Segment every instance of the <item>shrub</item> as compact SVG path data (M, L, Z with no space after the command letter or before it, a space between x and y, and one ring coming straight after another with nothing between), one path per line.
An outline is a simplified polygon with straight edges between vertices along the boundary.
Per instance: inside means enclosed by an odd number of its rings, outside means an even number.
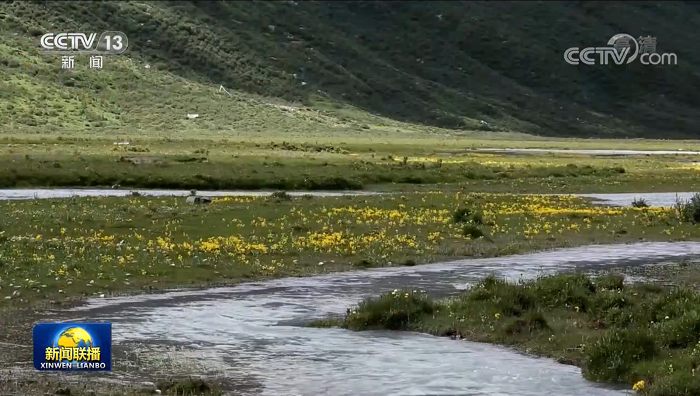
M354 263L355 268L356 267L363 268L370 268L374 265L373 264L370 260L364 259L363 259Z
M280 201L288 201L292 199L292 197L284 191L279 191L272 193L270 196L270 198L275 200L279 202Z
M658 323L658 328L654 332L662 345L671 348L684 348L696 343L700 340L700 316L697 311L689 311L684 313L681 317L674 320L668 320Z
M460 208L455 211L453 215L453 223L464 223L471 222L475 224L483 224L483 215L478 211L472 208L467 207L465 208Z
M595 282L596 290L623 290L624 286L624 275L616 274L607 274L609 275L602 276L596 279Z
M636 330L613 330L601 337L585 350L585 358L582 369L585 378L590 380L620 382L626 381L630 370L635 363L656 356L657 350L653 338L647 334Z
M687 396L700 394L700 376L696 375L689 370L680 370L667 375L663 376L652 383L646 388L644 393L651 396Z
M631 202L632 207L639 208L645 208L649 207L648 203L642 198L636 198Z
M456 223L460 223L467 222L472 212L473 211L469 208L459 208L454 212L453 217L453 222Z
M577 306L579 311L585 312L589 307L589 299L595 291L595 286L591 280L586 275L580 274L555 274L540 277L534 285L533 290L540 302L551 307L555 307L568 306L574 310Z
M613 304L612 306L604 310L602 316L603 322L601 327L616 327L621 328L626 327L634 321L634 316L630 310L621 308L620 306Z
M476 224L482 224L484 223L483 219L483 215L479 212L477 212L472 215L471 221Z
M477 239L485 236L485 234L478 226L470 224L468 224L463 227L463 234L464 236L468 236L472 239Z
M532 292L531 288L521 285L513 284L491 275L480 282L468 291L465 296L467 301L492 301L499 312L509 316L520 316L526 311L536 307L537 301L536 297Z
M166 381L159 381L156 387L167 394L170 393L186 395L221 395L222 393L220 390L216 389L201 379L190 378L185 379Z
M593 306L602 311L606 311L613 308L624 308L633 305L632 301L627 297L624 294L613 291L607 291L605 292L598 292L593 299Z
M676 288L669 292L661 294L649 303L641 314L645 315L648 321L661 322L667 320L672 320L684 316L687 311L694 311L699 303L697 295L691 290L683 288Z
M467 300L478 301L485 301L494 297L498 286L506 286L510 285L503 279L499 279L493 274L484 278L467 291L465 295Z
M676 201L675 208L678 215L681 220L687 222L700 223L700 193L695 193L689 200L685 201L678 199Z
M434 301L426 295L422 293L405 290L394 290L393 292L384 294L377 298L370 298L365 300L358 305L356 310L348 310L346 317L346 328L358 330L371 328L378 329L401 330L407 329L409 324L416 321L426 314L432 314L435 309Z
M514 319L504 327L503 331L508 335L526 333L530 334L542 330L549 329L546 319L540 311L534 312L530 311L521 318Z

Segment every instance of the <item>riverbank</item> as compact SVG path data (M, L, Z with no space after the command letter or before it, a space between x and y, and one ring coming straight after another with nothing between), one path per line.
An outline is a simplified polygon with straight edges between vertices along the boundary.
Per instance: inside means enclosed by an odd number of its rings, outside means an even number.
M19 381L15 379L0 379L0 390L4 391L3 395L16 395L20 396L47 395L94 396L145 396L157 394L167 396L220 396L224 393L216 386L201 379L190 378L177 380L163 380L156 383L133 384L129 385L109 383L100 383L100 381L94 381L90 383L86 381L64 381L53 379L41 379L33 381Z
M647 395L692 395L700 393L700 373L696 376L700 359L700 336L695 330L700 300L700 261L685 261L659 266L632 267L614 271L606 271L597 277L571 273L542 276L534 280L511 282L491 276L485 278L463 293L446 299L435 300L420 290L402 288L362 302L357 306L349 308L345 317L315 321L311 326L326 327L338 326L353 330L374 330L379 329L415 331L457 339L511 346L525 353L552 358L561 363L579 365L585 378L592 381L626 384L639 393ZM632 284L624 283L625 274L655 278Z

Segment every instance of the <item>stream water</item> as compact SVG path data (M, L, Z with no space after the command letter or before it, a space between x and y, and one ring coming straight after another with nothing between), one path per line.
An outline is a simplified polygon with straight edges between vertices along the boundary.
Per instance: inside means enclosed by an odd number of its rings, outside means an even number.
M124 190L120 189L76 189L60 188L52 189L32 188L30 189L0 189L0 200L40 199L97 196L129 196L132 190L146 196L186 196L191 194L189 190L145 189ZM636 198L644 198L650 205L659 206L670 206L676 203L676 198L687 199L694 193L688 192L665 192L663 193L621 193L599 194L573 194L579 196L593 198L596 203L614 206L627 206ZM381 194L381 192L371 191L290 191L286 193L295 196L301 196L306 194L314 196L373 195ZM197 191L198 195L207 196L266 196L272 194L272 191L257 191L234 190L230 191Z
M600 386L583 380L578 368L520 354L506 348L412 333L390 332L353 332L340 329L316 329L300 327L309 320L340 313L363 298L401 287L421 289L435 295L450 295L458 292L485 275L493 273L513 279L569 269L595 270L612 266L637 265L675 258L700 256L700 242L680 242L590 246L488 259L471 259L411 267L374 269L301 278L290 278L201 291L177 291L164 294L89 300L89 304L62 316L80 320L113 321L113 340L117 344L159 345L173 343L189 349L186 369L191 373L215 370L244 395L540 395L625 395L624 390Z
M592 149L553 149L531 148L477 148L470 151L496 153L510 153L514 154L531 153L558 153L598 155L607 155L611 156L628 155L696 155L700 154L700 151L672 150L632 150Z

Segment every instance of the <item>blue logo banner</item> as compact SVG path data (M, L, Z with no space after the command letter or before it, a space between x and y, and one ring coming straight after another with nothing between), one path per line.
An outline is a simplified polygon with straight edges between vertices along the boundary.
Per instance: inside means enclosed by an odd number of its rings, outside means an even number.
M104 322L95 323L67 322L65 323L37 323L33 329L33 359L34 367L38 370L86 371L111 371L111 323Z

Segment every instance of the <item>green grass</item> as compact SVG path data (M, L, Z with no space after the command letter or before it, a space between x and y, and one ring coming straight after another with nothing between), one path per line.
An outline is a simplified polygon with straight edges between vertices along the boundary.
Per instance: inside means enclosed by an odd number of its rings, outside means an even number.
M210 205L186 205L184 198L129 197L125 198L76 198L0 202L0 211L6 214L0 227L0 307L23 307L36 303L102 295L149 292L163 288L234 284L242 281L285 276L300 276L360 268L420 264L465 257L488 257L594 243L619 243L646 240L693 240L700 237L700 230L691 223L682 222L672 208L614 208L593 206L585 200L568 196L449 193L435 191L374 196L313 198L273 196L216 198ZM462 223L453 221L455 211L468 205L482 213L481 224Z
M693 395L700 391L700 379L694 374L700 363L700 331L698 327L700 292L685 288L665 288L652 284L624 285L619 275L609 275L594 279L576 273L543 276L535 280L510 283L492 276L484 279L465 292L455 297L436 301L420 291L398 290L365 300L356 307L350 308L344 318L325 321L324 326L338 325L355 330L381 329L418 331L476 341L510 345L526 352L556 358L559 362L580 365L585 378L594 381L633 384L644 380L645 386L639 393L650 395Z
M108 139L103 136L37 135L13 135L0 137L0 187L110 187L115 185L128 188L231 189L366 189L399 190L432 189L535 193L687 191L700 188L694 155L660 156L604 157L564 154L520 155L473 153L454 153L457 147L468 145L470 140L443 142L420 134L396 140L356 136L343 139L331 135L291 139L273 135L266 137L197 137L188 133L180 138L149 136L136 138L118 135ZM114 144L128 140L128 145Z
M384 158L374 158L370 161L354 159L350 156L335 155L326 160L312 156L291 159L282 153L275 153L269 157L259 156L208 157L208 151L193 150L190 155L151 155L138 152L122 152L117 155L104 155L100 156L80 155L67 156L23 154L0 157L0 188L21 187L120 186L124 187L198 189L206 190L227 189L288 189L321 190L363 189L371 185L394 184L457 184L462 182L492 180L550 180L576 178L600 179L617 178L626 171L623 167L561 166L541 166L510 168L493 165L482 165L475 161L461 164L403 163Z

